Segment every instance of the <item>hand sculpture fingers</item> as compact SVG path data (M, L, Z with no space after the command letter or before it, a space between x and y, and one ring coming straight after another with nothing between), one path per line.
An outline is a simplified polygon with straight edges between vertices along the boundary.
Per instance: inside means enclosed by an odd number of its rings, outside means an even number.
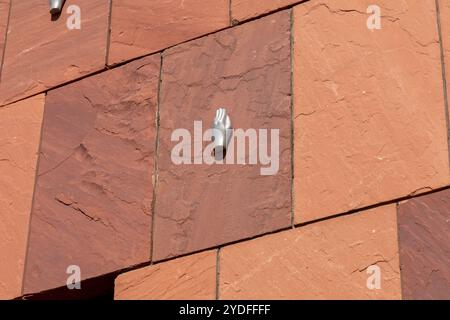
M224 109L222 108L220 108L219 111L219 122L222 123L223 123L224 118L226 113Z
M230 140L231 121L227 113L226 109L222 108L216 109L216 116L213 123L213 128L212 141L215 142L215 146L214 153L217 160L221 160L224 158L228 144Z
M216 115L214 120L214 124L216 125L220 124L221 110L222 109L217 109L216 111Z

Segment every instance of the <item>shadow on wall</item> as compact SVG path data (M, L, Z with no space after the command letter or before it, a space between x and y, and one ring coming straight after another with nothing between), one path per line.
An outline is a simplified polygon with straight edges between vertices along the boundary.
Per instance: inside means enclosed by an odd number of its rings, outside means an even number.
M95 278L85 280L80 283L82 289L76 290L78 289L69 290L66 286L30 295L26 295L14 300L114 300L114 281L120 272L115 272Z

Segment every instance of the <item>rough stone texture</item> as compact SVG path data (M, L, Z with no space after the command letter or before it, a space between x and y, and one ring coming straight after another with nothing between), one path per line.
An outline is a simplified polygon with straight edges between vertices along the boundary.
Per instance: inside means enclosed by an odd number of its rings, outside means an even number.
M28 233L29 220L31 209L36 169L37 158L44 107L45 95L39 95L0 109L0 247L0 299L11 299L21 296L22 280Z
M216 293L216 264L217 256L215 250L187 256L133 271L120 275L115 282L115 300L210 300L215 299Z
M364 0L312 1L296 7L294 14L294 126L295 136L294 191L296 222L305 222L411 194L415 194L449 184L449 172L445 109L443 95L440 57L434 0L378 1L383 16L381 30L370 31L366 26L368 15L365 10L374 1Z
M11 13L7 43L2 74L2 82L0 86L0 104L8 103L44 90L103 68L105 64L108 14L109 9L108 0L67 0L62 14L57 20L53 21L49 12L49 1L35 0L14 1L11 8ZM68 18L72 15L66 13L67 7L75 4L81 8L81 29L69 30L66 25Z
M403 299L450 299L450 244L449 240L450 228L450 189L440 192L412 199L399 204L398 210L399 240L402 285Z
M52 91L47 96L42 143L34 205L32 216L25 280L25 293L33 293L65 285L67 277L66 270L69 265L78 265L81 269L82 280L148 261L150 257L152 184L156 138L155 120L160 61L160 55L150 57Z
M232 18L234 23L246 20L252 18L256 17L262 14L265 14L274 10L288 6L294 4L303 2L308 0L272 0L268 1L254 0L231 0L231 12Z
M394 299L401 299L401 293L397 238L396 209L394 204L351 215L316 223L223 248L220 253L220 299ZM381 289L371 289L367 288L367 280L372 275L367 273L367 268L372 265L379 266L381 273Z
M450 98L450 2L446 0L440 0L439 4L440 12L441 26L443 46L445 58L446 74L447 90L447 94Z
M154 244L154 259L158 260L249 237L289 226L291 206L290 193L291 176L290 163L291 152L290 147L291 128L290 121L290 12L284 11L259 20L175 47L164 54L160 111L161 122L160 135L160 150L158 155L159 179L157 186ZM279 172L274 175L261 176L260 169L268 165L208 164L187 164L175 165L171 160L171 152L177 141L171 142L171 135L174 129L185 128L193 135L194 121L203 121L203 130L210 129L218 107L225 107L230 115L234 129L279 129ZM201 161L201 155L194 158ZM210 142L204 142L204 147Z
M6 37L8 18L9 14L9 10L10 0L0 0L0 82L1 80L1 74L3 55Z
M135 1L123 0L114 0L113 4L111 26L111 42L110 46L108 64L112 64L160 50L202 35L227 27L230 23L229 10L229 0L208 0L206 4L205 0L139 0Z

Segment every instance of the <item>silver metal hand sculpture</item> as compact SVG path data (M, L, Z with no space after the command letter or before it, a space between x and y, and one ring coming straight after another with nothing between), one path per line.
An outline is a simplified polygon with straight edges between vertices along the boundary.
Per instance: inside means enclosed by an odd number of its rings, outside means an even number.
M220 108L216 111L216 115L213 124L213 128L212 140L215 144L214 151L214 155L216 160L223 160L225 157L227 148L232 136L232 127L230 118L227 113L226 109Z
M59 14L61 11L64 4L65 0L49 0L50 6L50 12L52 15Z

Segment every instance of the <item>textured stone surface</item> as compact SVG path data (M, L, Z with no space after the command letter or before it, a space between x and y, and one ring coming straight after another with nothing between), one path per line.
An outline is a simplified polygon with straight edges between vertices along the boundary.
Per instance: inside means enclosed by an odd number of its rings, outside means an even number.
M6 36L9 11L10 0L0 0L0 82L1 80L1 73L3 57L4 48L5 44Z
M37 159L43 115L45 96L39 95L0 109L0 247L0 299L9 299L21 296L22 280L27 241L29 220L31 209Z
M296 222L303 222L424 191L450 184L449 172L445 109L442 86L440 57L434 0L416 1L378 1L382 15L382 29L370 31L366 26L368 15L365 10L374 1L340 0L336 1L312 1L295 7L294 18L294 126L295 136L294 191Z
M35 0L26 1L14 1L12 5L7 45L5 55L0 88L0 104L10 102L45 90L59 84L103 68L105 64L108 14L109 9L108 0L67 0L62 14L57 20L53 21L49 12L49 1ZM67 8L72 5L77 5L81 10L81 29L70 30L66 25L67 21L71 15L66 13Z
M133 271L120 275L115 282L115 300L169 300L173 299L178 300L208 300L215 299L216 293L216 264L217 256L215 250L191 255Z
M123 0L114 0L113 4L111 26L111 40L108 63L112 64L160 50L188 40L220 29L228 26L230 21L228 0L210 0L206 3L202 0L139 0L135 1Z
M220 299L401 299L397 238L396 209L394 204L351 215L316 223L292 230L282 232L223 248L220 253ZM367 268L372 265L379 266L381 273L381 289L371 289L367 288L367 280L372 275L367 273Z
M450 230L450 189L440 192L412 199L399 204L398 211L399 237L399 244L403 299L450 299L450 244L449 240Z
M236 22L242 21L259 16L259 15L268 13L268 12L294 4L303 2L308 0L272 0L268 1L254 0L231 0L231 13L233 21Z
M447 93L448 97L450 97L450 2L446 0L440 0L439 3L440 12L441 26L443 46L445 58L446 71Z
M67 276L65 271L69 265L78 265L81 269L82 280L148 261L150 257L152 182L154 166L156 101L160 62L160 56L152 56L49 92L46 102L42 142L34 207L32 217L25 280L25 293L33 293L65 285Z
M165 53L163 68L160 113L161 120L160 137L160 149L158 157L159 177L157 192L154 244L154 259L158 260L226 243L289 226L291 205L290 196L291 173L290 168L290 47L289 12L282 12L257 21L212 35L174 48ZM203 130L211 128L216 110L225 106L233 122L233 128L279 129L279 171L274 175L261 176L260 170L264 165L212 164L174 164L171 160L171 152L177 141L171 142L171 135L174 129L183 128L189 130L193 139L194 121L203 121ZM194 158L201 161L201 155Z

